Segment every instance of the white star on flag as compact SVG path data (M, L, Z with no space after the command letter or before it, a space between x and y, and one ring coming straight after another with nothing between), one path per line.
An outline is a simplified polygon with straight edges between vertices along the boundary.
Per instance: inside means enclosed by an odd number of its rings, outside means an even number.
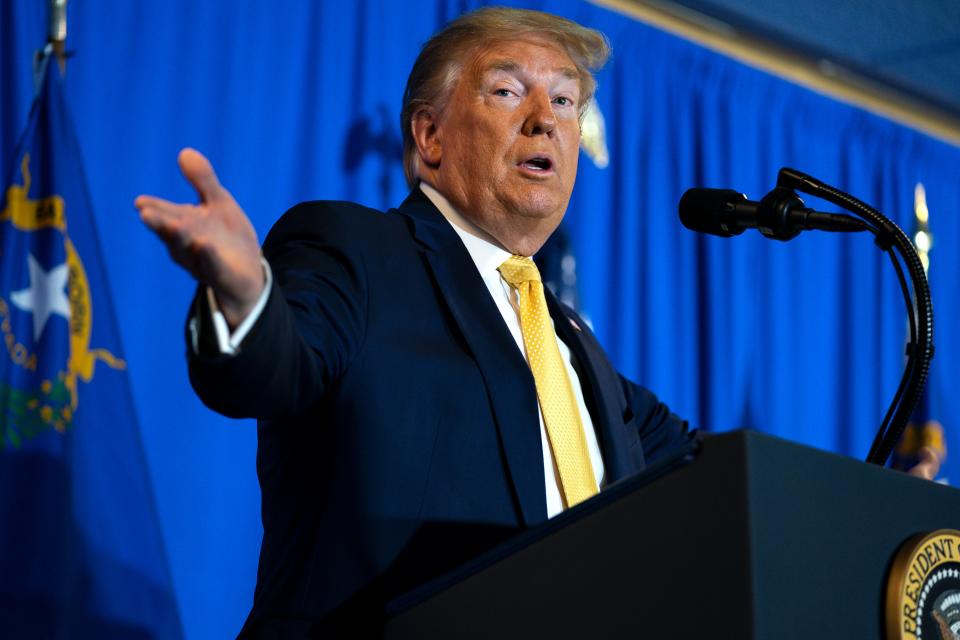
M70 316L70 305L66 292L66 287L68 279L68 267L66 263L57 266L47 272L33 256L29 254L28 261L30 284L29 288L17 291L11 293L11 302L22 311L33 312L34 342L38 342L48 319L51 314L56 314L62 316L69 322Z

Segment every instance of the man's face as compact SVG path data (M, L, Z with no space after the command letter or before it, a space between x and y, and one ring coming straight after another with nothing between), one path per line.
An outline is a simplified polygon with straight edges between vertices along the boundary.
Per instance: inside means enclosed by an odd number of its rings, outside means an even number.
M580 89L578 69L560 46L541 36L532 35L509 41L495 41L479 50L464 66L457 83L437 123L437 142L441 155L431 182L458 210L512 252L528 255L536 251L560 222L566 210L576 176L580 133L579 125Z

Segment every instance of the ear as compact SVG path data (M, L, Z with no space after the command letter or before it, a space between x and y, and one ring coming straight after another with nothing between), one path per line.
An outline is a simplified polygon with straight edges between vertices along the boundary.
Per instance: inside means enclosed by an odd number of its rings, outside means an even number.
M439 165L442 154L442 147L439 132L439 115L432 105L424 105L415 111L411 118L410 124L412 136L417 148L420 161L428 167L435 168Z

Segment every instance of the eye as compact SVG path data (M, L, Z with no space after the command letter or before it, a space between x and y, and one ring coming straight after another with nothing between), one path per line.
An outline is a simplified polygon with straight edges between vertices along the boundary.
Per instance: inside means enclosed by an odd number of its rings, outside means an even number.
M573 106L573 101L570 97L564 96L559 96L554 98L553 102L560 106Z
M506 88L496 88L493 92L494 95L500 97L509 97L514 94L512 91Z

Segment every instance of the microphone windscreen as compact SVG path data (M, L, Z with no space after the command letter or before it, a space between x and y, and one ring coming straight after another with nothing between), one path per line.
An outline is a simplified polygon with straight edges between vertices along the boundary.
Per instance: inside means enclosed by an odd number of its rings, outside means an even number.
M736 223L733 210L736 203L746 201L745 196L735 190L727 189L694 188L686 190L679 203L679 214L681 222L685 227L691 230L726 237L731 237L737 235L743 231Z

